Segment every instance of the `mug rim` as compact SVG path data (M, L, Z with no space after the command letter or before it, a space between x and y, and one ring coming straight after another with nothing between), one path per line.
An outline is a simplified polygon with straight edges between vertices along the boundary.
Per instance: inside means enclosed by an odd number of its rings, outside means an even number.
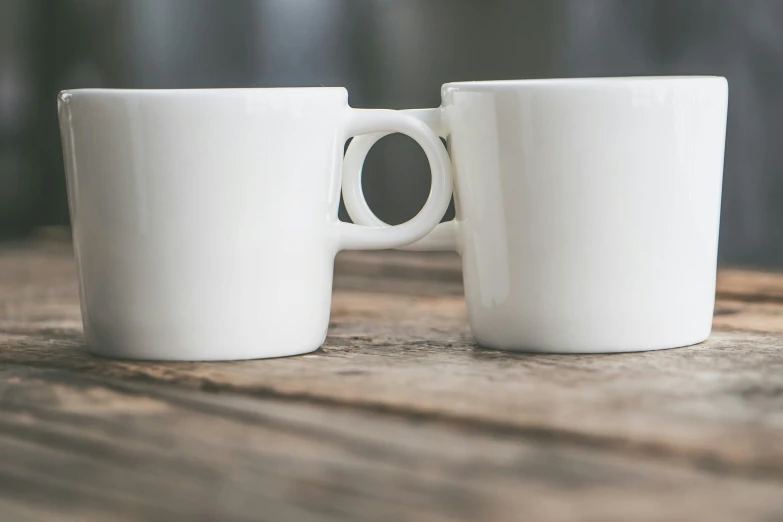
M561 87L592 86L600 85L669 82L694 82L715 81L728 82L724 76L698 75L673 75L671 76L650 76L586 77L562 78L532 79L481 80L449 82L442 85L442 89L453 88L471 88L484 89L524 87Z
M151 96L214 95L259 94L263 93L312 95L318 93L340 93L347 99L348 93L347 88L340 86L304 86L302 87L251 87L229 88L175 88L169 89L165 88L159 89L123 88L78 88L61 90L56 97L60 100L64 100L76 95L82 96L87 95L122 96L142 97Z

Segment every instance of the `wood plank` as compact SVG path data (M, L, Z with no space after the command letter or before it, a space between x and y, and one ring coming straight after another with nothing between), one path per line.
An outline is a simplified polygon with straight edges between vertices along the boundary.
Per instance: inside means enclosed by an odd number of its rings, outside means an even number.
M320 352L304 357L234 363L145 363L105 360L84 353L80 334L53 330L28 332L17 330L12 339L6 333L0 363L66 369L90 374L170 383L202 390L227 391L258 397L275 397L322 404L347 405L367 411L389 411L417 418L437 418L461 425L482 426L490 432L506 432L544 440L561 439L596 448L609 448L753 476L782 477L783 471L783 355L780 339L732 332L717 332L707 344L674 351L606 356L549 356L512 354L483 350L468 342L439 340L408 342L386 336L332 336Z
M354 407L367 411L389 411L418 418L438 418L460 425L548 440L561 439L596 448L608 448L750 476L779 477L783 472L783 346L781 335L781 307L772 300L720 300L714 334L707 343L689 348L654 353L575 356L511 354L480 349L473 343L465 318L464 299L454 293L454 274L441 277L447 290L438 295L438 279L429 287L423 284L447 257L420 262L417 274L407 278L404 268L405 259L422 260L422 254L393 253L390 270L379 260L364 268L356 254L337 270L354 281L345 289L337 281L329 336L323 349L312 355L286 359L217 364L193 363L152 364L100 359L85 353L81 336L74 269L68 248L46 243L0 255L0 364L66 369L95 375L164 382L192 388Z
M772 300L763 299L755 300L740 300L724 298L719 298L716 303L716 307L713 322L713 328L718 329L773 334L779 336L783 333L783 303L778 303Z
M721 269L718 274L717 289L718 296L725 299L732 299L740 301L769 301L783 304L783 272L767 272L732 269Z
M267 520L281 521L456 520L647 521L662 520L763 521L783 518L783 483L710 473L645 457L625 456L581 447L568 441L531 439L512 433L491 433L441 422L306 402L211 393L79 375L64 371L9 367L0 373L0 520L74 521Z

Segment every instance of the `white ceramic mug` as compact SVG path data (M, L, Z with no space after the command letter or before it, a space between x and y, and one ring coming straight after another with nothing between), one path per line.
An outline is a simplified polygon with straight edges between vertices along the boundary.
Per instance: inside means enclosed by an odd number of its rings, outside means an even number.
M413 249L456 250L461 253L469 320L473 334L481 345L499 349L552 352L621 352L679 347L705 341L711 330L714 296L728 91L726 79L717 77L645 77L448 83L443 86L441 108L409 112L447 138L455 176L456 220L439 225L428 237L413 245ZM384 225L370 210L361 194L361 170L365 155L382 133L354 138L345 157L343 191L346 207L356 224Z
M316 350L325 338L329 317L334 256L339 249L374 249L400 246L422 237L436 225L447 208L451 193L450 161L438 136L416 118L395 111L351 109L344 88L302 88L294 89L160 90L77 90L61 92L58 103L86 341L90 350L110 357L174 360L221 360L278 357ZM432 187L429 199L417 217L397 227L372 229L337 220L344 146L347 137L375 131L407 133L425 149L432 171Z

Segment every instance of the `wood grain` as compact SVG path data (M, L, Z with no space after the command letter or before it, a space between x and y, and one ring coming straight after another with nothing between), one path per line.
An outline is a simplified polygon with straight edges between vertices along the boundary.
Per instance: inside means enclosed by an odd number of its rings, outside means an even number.
M772 520L783 515L782 487L745 478L718 476L693 469L568 445L526 441L507 435L487 434L404 417L288 401L249 398L231 394L208 394L174 388L93 378L62 371L9 368L0 373L0 454L4 456L0 474L0 515L4 521L23 513L31 520L237 520L356 521L379 520L585 520Z
M705 344L652 353L578 356L516 354L485 350L475 345L467 327L458 258L450 254L352 253L338 256L330 333L322 350L302 357L232 363L145 363L107 360L87 354L83 346L73 257L67 242L50 238L0 248L0 454L17 464L0 465L0 520L53 519L66 514L76 520L146 520L169 519L287 520L656 520L660 519L771 520L781 517L783 497L783 303L777 298L783 276L723 270L719 278L714 334ZM254 417L306 426L307 441L269 427ZM83 462L92 448L105 448L110 463ZM137 475L122 476L126 447ZM73 454L55 448L93 438ZM49 464L34 459L39 448L45 448ZM76 466L90 471L70 483ZM42 440L28 449L22 442L27 436ZM242 480L275 493L255 493ZM51 512L42 497L55 490ZM187 466L200 466L188 484ZM50 473L53 485L39 486ZM76 499L66 508L62 496ZM362 443L376 448L365 455ZM24 478L32 468L40 474Z
M783 274L779 272L766 272L731 269L725 269L720 271L718 278L718 297L726 299L733 299L757 302L768 302L783 303Z

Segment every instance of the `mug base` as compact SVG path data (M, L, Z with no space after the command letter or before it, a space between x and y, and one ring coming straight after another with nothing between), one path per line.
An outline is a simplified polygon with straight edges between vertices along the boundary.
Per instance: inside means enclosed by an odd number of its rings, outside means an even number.
M109 350L99 347L88 345L86 350L96 356L109 359L160 362L222 362L279 358L308 354L318 350L321 345L312 347L282 350L265 350L232 352L220 351L213 353L196 353L192 352L170 353L155 353L151 351Z
M611 354L631 353L664 350L680 348L697 345L706 341L709 337L709 332L706 336L701 335L694 339L681 341L676 341L669 343L653 344L641 343L637 345L629 345L625 344L616 346L609 344L604 346L586 345L575 345L569 346L565 345L548 347L524 346L519 347L511 346L499 346L483 342L477 339L477 343L483 348L511 352L534 354Z

